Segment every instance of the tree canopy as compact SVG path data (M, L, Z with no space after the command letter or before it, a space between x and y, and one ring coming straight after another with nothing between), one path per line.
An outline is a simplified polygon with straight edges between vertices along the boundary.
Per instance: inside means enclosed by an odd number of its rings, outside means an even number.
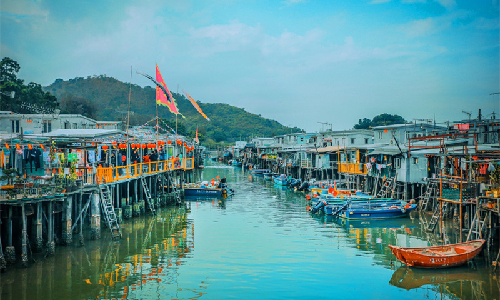
M4 57L0 63L0 110L9 110L18 113L49 113L58 107L57 98L48 92L45 92L40 84L32 82L26 85L23 80L18 78L17 75L20 70L20 65L14 60L8 57Z
M395 114L393 115L385 113L384 113L374 117L372 120L366 118L360 119L359 118L358 124L354 124L354 129L369 129L373 127L380 126L396 124L405 124L406 122L404 118L400 116Z

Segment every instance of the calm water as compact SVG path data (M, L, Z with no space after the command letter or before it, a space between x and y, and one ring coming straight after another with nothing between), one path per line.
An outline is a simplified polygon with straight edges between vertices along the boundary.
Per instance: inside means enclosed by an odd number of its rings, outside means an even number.
M164 209L155 217L136 218L123 223L123 239L119 242L111 242L104 227L102 240L96 241L86 240L86 246L57 247L55 257L38 257L38 262L25 269L12 269L1 275L1 299L239 299L499 299L500 282L484 266L484 256L477 259L474 264L444 271L409 269L394 261L387 244L426 246L428 240L435 237L427 235L421 228L418 213L407 219L371 222L347 222L308 214L304 195L286 190L235 168L214 164L206 167L201 175L206 181L218 176L227 177L229 184L237 193L227 200L188 200L186 207ZM454 239L453 233L448 233L447 238Z

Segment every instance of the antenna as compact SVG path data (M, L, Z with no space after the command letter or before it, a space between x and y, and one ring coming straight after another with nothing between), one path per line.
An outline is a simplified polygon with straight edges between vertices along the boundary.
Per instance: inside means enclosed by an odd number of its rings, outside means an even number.
M471 116L472 113L471 112L463 111L462 112L462 113L467 114L469 117L469 122L471 118Z
M322 131L324 131L324 125L330 125L330 131L333 131L332 126L332 124L331 123L323 122L318 122L316 123L322 124Z

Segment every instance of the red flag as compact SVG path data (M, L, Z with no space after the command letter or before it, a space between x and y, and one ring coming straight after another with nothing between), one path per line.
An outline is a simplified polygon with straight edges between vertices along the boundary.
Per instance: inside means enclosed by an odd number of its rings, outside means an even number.
M164 87L167 92L167 94L165 94L157 85L156 90L156 99L158 104L167 106L172 113L176 114L180 114L177 108L175 100L172 96L165 83L163 79L159 69L157 65L156 66L156 81L157 81L164 86Z
M196 102L187 92L183 90L184 94L186 95L188 99L199 113L206 119L209 121L211 120L203 113L203 112L199 106Z

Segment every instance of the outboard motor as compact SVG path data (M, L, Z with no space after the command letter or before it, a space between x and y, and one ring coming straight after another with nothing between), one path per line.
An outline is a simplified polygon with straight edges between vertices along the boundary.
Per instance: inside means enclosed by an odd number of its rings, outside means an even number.
M297 188L299 187L301 182L300 179L292 179L292 180L289 185L290 185L291 188Z
M313 213L313 214L317 212L321 209L322 209L327 205L326 201L322 200L321 200L319 201L318 201L316 205L311 209L311 213Z
M306 180L300 187L298 190L299 191L308 191L309 187L309 184Z

